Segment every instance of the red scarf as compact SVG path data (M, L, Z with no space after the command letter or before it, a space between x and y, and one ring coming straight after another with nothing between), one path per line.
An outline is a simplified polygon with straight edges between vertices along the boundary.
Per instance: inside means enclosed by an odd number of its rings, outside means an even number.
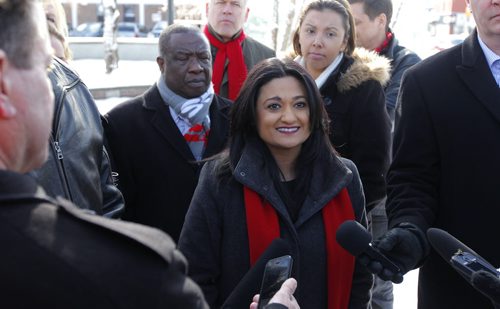
M378 53L382 52L388 46L391 41L393 37L393 33L389 31L387 32L386 33L386 37L384 41L379 47L375 48L375 52Z
M204 26L204 32L210 43L218 49L216 55L213 65L213 75L212 80L215 92L219 95L225 68L226 59L228 59L228 77L229 89L228 98L233 101L237 96L247 76L247 69L244 61L243 52L241 47L241 43L246 37L242 29L239 36L226 43L222 42L209 32L208 25Z
M355 218L350 199L346 187L322 209L322 213L325 232L325 240L327 251L327 271L328 309L344 309L348 307L353 276L355 259L337 243L335 236L338 227L346 220L354 220ZM250 261L252 266L258 258L271 243L273 239L280 237L280 231L278 215L272 206L251 189L244 187L244 194L248 236L249 240Z

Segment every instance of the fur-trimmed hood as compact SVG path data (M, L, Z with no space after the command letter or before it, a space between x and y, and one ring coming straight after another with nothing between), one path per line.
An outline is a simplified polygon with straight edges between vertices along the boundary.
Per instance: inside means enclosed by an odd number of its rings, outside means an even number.
M337 84L337 89L342 93L358 86L369 79L379 81L383 88L390 79L390 61L385 57L381 56L374 52L361 48L356 48L352 56L354 61L350 67L343 73L342 72Z

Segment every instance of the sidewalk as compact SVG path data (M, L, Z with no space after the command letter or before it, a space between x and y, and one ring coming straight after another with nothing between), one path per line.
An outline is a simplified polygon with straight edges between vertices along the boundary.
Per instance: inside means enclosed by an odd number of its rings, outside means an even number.
M409 272L405 275L402 284L393 284L394 302L394 309L417 309L417 294L418 274L418 270L414 270Z
M105 71L105 64L104 60L96 59L83 59L81 60L74 60L70 62L70 66L75 69L89 89L96 100L105 99L115 97L133 97L142 93L157 81L160 75L160 72L155 60L149 61L141 61L123 60L118 62L118 68L108 75Z

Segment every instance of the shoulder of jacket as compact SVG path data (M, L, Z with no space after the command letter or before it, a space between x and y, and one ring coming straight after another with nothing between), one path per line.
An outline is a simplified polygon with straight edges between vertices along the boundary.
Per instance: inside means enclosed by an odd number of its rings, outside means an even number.
M261 50L261 51L266 53L275 54L275 51L269 47L262 43L252 38L253 37L246 36L245 40L252 46L252 49L256 49L254 48Z
M421 61L421 58L414 52L407 48L403 46L398 45L396 50L395 48L394 53L394 57L393 61L395 61L403 63L407 63L412 65L417 63Z
M462 55L461 44L455 46L432 55L424 59L407 69L405 75L425 81L440 79L442 81L447 76L454 73L456 66L462 64Z
M68 215L79 221L92 225L96 228L107 230L107 233L111 233L116 235L120 235L125 240L137 243L141 245L147 250L154 253L161 258L169 265L179 259L184 261L184 257L176 252L176 245L169 235L155 228L135 223L105 218L88 212L77 207L64 199L58 198L57 201L58 207Z
M81 82L79 75L65 63L53 56L52 67L48 77L52 80L53 84L56 84L60 87L65 87L78 82Z
M230 100L219 95L215 95L213 101L218 105L219 109L225 109L231 107L231 106L233 103L234 102Z
M348 69L342 74L337 86L340 92L344 92L356 87L369 80L374 80L378 82L384 87L390 78L390 61L385 57L379 55L372 51L367 50L363 48L356 48L352 56L354 61Z

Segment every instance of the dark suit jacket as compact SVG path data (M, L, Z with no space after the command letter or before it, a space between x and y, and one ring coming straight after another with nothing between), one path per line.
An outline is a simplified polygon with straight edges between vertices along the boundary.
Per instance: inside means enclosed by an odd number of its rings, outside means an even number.
M473 33L464 43L429 58L409 69L404 78L400 92L401 117L397 123L394 144L394 159L388 175L388 197L387 210L391 227L403 221L414 223L424 231L430 227L437 227L448 231L496 266L500 266L500 235L497 230L500 211L500 92L477 40L477 34ZM419 308L491 308L490 302L458 275L436 252L432 251L420 270L419 287Z
M0 170L0 241L2 245L0 256L0 308L131 308L208 308L199 287L186 276L187 262L180 252L175 249L175 243L161 231L147 227L122 221L105 219L99 216L86 214L67 201L58 201L58 206L45 195L30 176Z
M155 85L142 95L116 107L105 116L105 131L112 155L112 161L114 168L118 173L118 182L125 199L125 211L123 215L124 219L160 228L177 241L183 224L185 215L197 183L200 169L202 164L196 162L188 146L171 116L168 106L163 101ZM229 130L229 121L227 116L231 102L215 96L210 108L211 128L207 146L203 158L212 156L221 151L226 144Z

